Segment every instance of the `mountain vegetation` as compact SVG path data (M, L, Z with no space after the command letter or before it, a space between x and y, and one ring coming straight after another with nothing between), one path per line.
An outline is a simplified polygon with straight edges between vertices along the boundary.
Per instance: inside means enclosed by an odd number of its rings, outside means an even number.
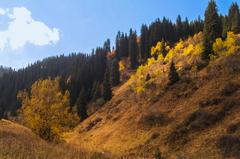
M206 9L203 20L199 18L193 21L183 20L179 15L175 23L164 17L162 20L158 19L149 25L142 25L140 35L132 29L127 33L118 32L116 37L115 46L111 46L109 38L105 41L101 47L97 47L91 54L75 53L65 56L64 55L48 58L16 71L11 69L3 72L0 78L0 118L11 119L22 123L41 138L50 142L65 142L87 152L97 152L91 158L103 158L107 156L114 158L229 158L238 158L240 153L239 149L240 141L239 97L240 85L239 79L240 69L240 11L237 3L232 3L227 15L219 15L215 0L210 0ZM0 123L0 138L1 136L1 121Z

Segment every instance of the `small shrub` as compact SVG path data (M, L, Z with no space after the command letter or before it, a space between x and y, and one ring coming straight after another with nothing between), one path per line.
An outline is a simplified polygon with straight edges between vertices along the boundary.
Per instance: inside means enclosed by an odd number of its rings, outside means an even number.
M168 76L169 80L169 85L175 84L175 83L179 81L179 76L174 63L173 60L170 65L169 74Z
M154 155L155 159L163 159L162 154L159 148L157 148Z
M108 159L104 154L104 153L97 152L93 154L92 155L90 159Z
M157 139L160 135L160 134L156 132L154 133L153 133L150 139L151 140Z
M238 131L239 129L240 131L240 123L234 123L236 124L231 124L227 129L227 133L230 134L232 134Z
M199 102L199 106L202 108L214 105L218 105L222 103L224 99L222 98L215 98L211 99L207 99Z
M98 98L95 103L96 103L96 105L100 107L104 105L106 102L103 98Z
M164 125L168 123L170 119L169 120L168 116L162 113L150 113L150 114L143 116L140 121L142 123L146 126L151 126L149 127Z
M88 125L85 130L88 131L89 131L100 122L102 121L102 118L96 118L95 120L91 121Z
M237 157L237 159L240 155L240 138L236 136L230 135L226 135L222 136L219 140L218 139L217 146L220 150L223 156L224 155L226 157Z
M220 94L224 96L230 96L237 91L240 87L240 85L236 83L232 82L228 83L221 91Z

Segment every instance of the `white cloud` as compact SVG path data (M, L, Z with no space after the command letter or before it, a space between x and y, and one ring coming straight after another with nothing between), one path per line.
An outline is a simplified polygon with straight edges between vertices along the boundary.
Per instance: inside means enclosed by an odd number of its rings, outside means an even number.
M4 9L0 8L0 16L1 16L5 15L6 11Z
M0 49L2 50L8 47L13 50L15 50L23 47L27 44L32 44L37 46L41 46L58 43L60 36L59 30L56 28L50 28L45 24L43 22L34 20L31 15L30 11L24 7L17 7L13 8L12 13L6 10L0 9L0 15L7 15L10 20L8 27L6 30L0 30Z

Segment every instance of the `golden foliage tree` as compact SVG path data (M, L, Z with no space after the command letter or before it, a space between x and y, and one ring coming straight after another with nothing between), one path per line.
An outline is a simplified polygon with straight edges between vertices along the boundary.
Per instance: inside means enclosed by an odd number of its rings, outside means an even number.
M214 44L213 45L213 50L215 54L215 55L220 56L229 56L234 55L238 53L239 53L240 49L240 36L239 34L235 34L232 32L228 32L227 34L227 38L224 40L220 39L222 38L217 38Z
M22 102L22 106L19 112L20 112L26 125L32 129L32 130L42 138L49 141L56 141L61 139L61 132L65 131L77 124L79 120L77 116L70 111L69 100L69 91L62 93L59 86L59 77L53 80L49 79L36 81L32 86L30 93L25 90L18 93L18 99Z

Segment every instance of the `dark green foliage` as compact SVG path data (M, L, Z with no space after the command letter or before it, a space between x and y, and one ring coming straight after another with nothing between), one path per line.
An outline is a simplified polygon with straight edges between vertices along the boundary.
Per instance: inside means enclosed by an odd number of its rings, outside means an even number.
M0 106L0 121L3 117L4 119L4 110L2 106Z
M159 148L157 148L154 155L155 159L163 159L162 154Z
M128 57L129 53L129 40L127 34L122 33L119 31L116 38L116 45L115 43L116 49L116 57L119 59L123 57Z
M149 38L149 31L147 26L146 25L142 25L141 30L141 34L140 49L141 59L145 60L150 57L150 53Z
M222 25L220 17L219 17L217 8L216 4L214 0L210 0L207 8L205 12L204 30L204 50L202 54L202 58L204 59L208 59L210 58L209 56L212 52L212 46L215 41L216 38L221 37L222 33Z
M9 73L14 71L10 68L8 68L1 66L0 67L0 77L2 77L5 73Z
M221 16L223 15L220 16L222 23L222 28L223 26L222 35L223 39L226 39L227 35L228 30L229 32L228 20L228 16Z
M113 87L118 85L120 82L120 76L119 65L118 60L115 59L111 61L111 67L110 78L111 86L113 86Z
M161 52L162 52L163 57L165 58L167 54L166 45L165 46L166 43L164 39L162 39L162 43L163 43ZM157 59L157 58L156 57L156 59Z
M103 87L103 97L105 101L107 101L111 99L112 97L112 93L110 81L109 79L110 77L109 73L110 75L109 68L107 68L104 76Z
M86 92L84 88L83 87L80 93L76 103L77 107L77 112L81 120L82 121L87 118L87 107L86 109L87 101L87 96Z
M169 80L169 84L171 85L177 83L175 82L179 81L179 79L180 79L175 66L174 62L172 61L170 65L169 75L168 76Z
M111 48L110 39L108 39L104 42L103 47L103 48L107 53L111 51Z
M235 2L234 4L233 2L229 10L228 15L228 31L233 31L235 33L239 33L240 31L240 16L239 7L237 3Z
M92 93L92 100L95 101L99 98L101 97L101 92L100 83L99 82L95 82L92 89L93 90Z
M130 59L130 63L131 69L135 69L137 67L138 63L137 59L138 57L138 52L139 48L138 50L137 37L136 32L134 32L131 28L129 36L129 49Z

